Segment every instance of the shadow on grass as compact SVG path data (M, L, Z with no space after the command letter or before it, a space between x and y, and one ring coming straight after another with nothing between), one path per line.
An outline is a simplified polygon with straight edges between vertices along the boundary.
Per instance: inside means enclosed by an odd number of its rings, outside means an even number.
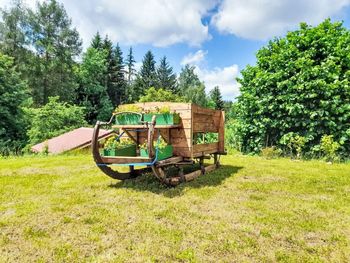
M109 187L114 188L127 188L142 192L147 191L154 193L163 195L167 197L171 198L182 195L185 189L206 187L217 186L221 184L227 178L232 176L239 171L243 167L239 167L228 165L221 165L218 169L201 176L190 182L182 183L175 187L169 187L164 185L159 182L155 176L151 173L147 173L134 179L127 180L123 181L118 181L115 183L109 185ZM195 166L185 167L183 172L188 173L195 170L200 167Z

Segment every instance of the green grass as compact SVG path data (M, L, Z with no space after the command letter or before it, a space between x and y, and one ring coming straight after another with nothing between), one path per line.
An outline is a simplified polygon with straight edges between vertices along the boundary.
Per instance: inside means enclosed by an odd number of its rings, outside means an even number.
M350 164L329 164L318 161L294 161L286 159L270 160L239 155L222 157L222 168L175 188L167 188L159 184L152 175L147 175L123 182L111 180L96 168L90 156L28 157L4 159L0 161L0 261L27 262L74 262L79 261L96 262L230 262L234 261L277 262L350 262Z

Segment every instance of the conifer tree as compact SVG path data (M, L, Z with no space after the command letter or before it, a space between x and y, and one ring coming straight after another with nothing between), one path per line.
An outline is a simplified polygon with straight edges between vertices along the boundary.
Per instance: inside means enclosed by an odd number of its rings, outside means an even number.
M101 37L99 32L97 31L93 38L91 42L91 45L89 45L93 48L98 49L102 49L103 47L103 41Z
M214 102L215 106L215 109L219 110L223 110L224 108L224 102L222 98L222 96L220 90L218 86L215 86L210 92L210 99Z
M153 53L149 50L145 55L143 59L142 64L140 71L137 75L137 77L134 86L133 84L132 95L132 99L134 100L138 100L140 96L142 96L147 89L151 87L155 87L157 83L156 66L156 62L155 62Z
M132 80L133 75L135 74L135 70L134 66L136 61L135 60L133 54L133 50L131 46L129 49L129 52L127 56L126 62L128 78L127 77L128 83L129 84L130 84Z
M173 68L171 67L167 61L166 56L164 56L160 61L160 63L157 69L157 87L169 90L174 93L177 93L176 76L173 72Z

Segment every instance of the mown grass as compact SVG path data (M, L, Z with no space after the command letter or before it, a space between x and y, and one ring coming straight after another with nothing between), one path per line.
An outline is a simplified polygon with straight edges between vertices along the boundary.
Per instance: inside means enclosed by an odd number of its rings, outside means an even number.
M86 261L91 262L167 262L171 261L186 262L233 262L237 261L274 262L350 262L350 164L329 164L318 161L294 161L286 159L270 160L239 155L223 157L221 168L194 181L174 188L167 188L161 185L150 174L123 182L111 180L97 169L88 155L75 156L27 157L0 160L0 261L27 262L45 262L49 261L66 262Z

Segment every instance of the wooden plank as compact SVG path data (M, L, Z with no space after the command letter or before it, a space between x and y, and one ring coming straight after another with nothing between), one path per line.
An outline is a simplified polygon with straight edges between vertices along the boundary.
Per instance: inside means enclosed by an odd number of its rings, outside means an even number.
M219 140L219 144L218 146L219 152L225 153L225 112L223 111L221 111L219 126L219 131L218 129L219 134L218 136Z
M205 167L205 172L207 172L205 173L210 172L216 169L216 165L214 164L210 165Z
M209 115L213 116L211 115L216 115L216 114L220 115L220 111L218 110L217 110L206 108L201 107L195 104L192 105L192 110L196 115L196 113Z
M184 177L186 182L193 180L199 176L203 174L202 173L201 170L198 170L191 173L187 174L184 175Z
M214 153L219 151L218 146L219 148L219 144L217 141L216 143L202 144L193 145L192 152L193 150L193 157L196 157L203 156L206 154Z
M190 158L191 156L192 147L188 148L190 147L173 147L173 154L177 156L187 157Z
M101 156L102 162L108 164L118 164L137 163L150 162L153 160L150 158L137 156L135 157L117 156Z
M194 122L193 130L194 134L196 132L217 132L219 131L219 127L214 125L214 123L196 123Z
M113 125L112 128L115 129L145 129L149 127L146 125L140 124L142 125ZM156 125L155 128L158 129L167 129L180 128L183 126L180 124L172 125Z
M183 157L181 156L176 156L160 161L159 160L156 164L157 167L167 166L165 165L177 163L183 161Z

